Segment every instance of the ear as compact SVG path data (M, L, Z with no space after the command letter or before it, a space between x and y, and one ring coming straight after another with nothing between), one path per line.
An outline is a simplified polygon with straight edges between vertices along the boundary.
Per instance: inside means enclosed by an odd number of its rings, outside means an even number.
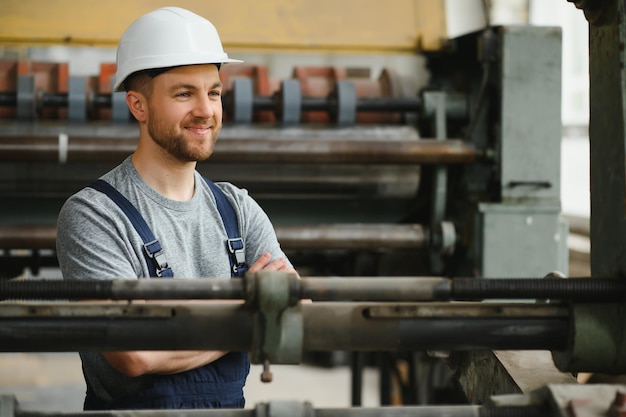
M148 108L146 99L143 94L133 90L131 90L126 93L126 102L129 109L137 121L142 122L146 120L148 115L147 112Z

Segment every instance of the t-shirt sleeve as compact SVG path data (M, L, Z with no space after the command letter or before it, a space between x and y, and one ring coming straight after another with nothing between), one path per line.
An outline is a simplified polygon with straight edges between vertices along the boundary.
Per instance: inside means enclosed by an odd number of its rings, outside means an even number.
M249 266L255 261L265 252L272 254L272 260L283 257L287 260L290 266L292 266L282 249L275 233L274 227L270 219L266 213L256 201L248 194L247 190L238 188L227 183L220 183L223 188L235 201L236 206L238 206L240 231L246 247L246 259Z
M122 218L124 214L115 204L103 194L91 189L84 189L67 200L60 211L57 222L57 240L56 244L58 261L64 279L102 279L135 278L143 275L142 266L136 261L137 255L128 238L127 226Z

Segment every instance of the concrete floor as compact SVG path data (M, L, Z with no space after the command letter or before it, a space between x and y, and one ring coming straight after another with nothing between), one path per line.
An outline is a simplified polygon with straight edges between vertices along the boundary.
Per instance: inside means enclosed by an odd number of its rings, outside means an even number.
M73 412L82 410L85 388L78 355L74 353L0 353L0 395L7 394L13 395L17 398L20 409L32 411L44 411ZM273 382L268 384L260 382L261 366L253 364L245 391L247 400L247 408L253 408L258 403L273 400L287 400L310 401L315 408L350 407L350 372L347 367L339 366L331 368L325 368L307 365L280 365L272 366ZM375 369L366 369L363 375L363 406L369 407L379 406L378 375Z

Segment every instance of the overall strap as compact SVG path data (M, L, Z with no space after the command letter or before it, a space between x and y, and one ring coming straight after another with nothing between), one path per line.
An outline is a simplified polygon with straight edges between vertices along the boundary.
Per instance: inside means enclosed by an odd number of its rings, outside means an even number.
M160 243L156 238L144 219L134 206L118 190L102 179L98 179L87 186L105 194L119 206L131 222L143 241L144 253L151 277L173 277L174 275L172 270L168 265Z
M227 249L230 254L231 272L231 277L242 277L248 269L245 259L245 247L244 242L240 235L236 213L232 205L220 187L204 177L215 198L218 210L227 233L228 238L226 244Z

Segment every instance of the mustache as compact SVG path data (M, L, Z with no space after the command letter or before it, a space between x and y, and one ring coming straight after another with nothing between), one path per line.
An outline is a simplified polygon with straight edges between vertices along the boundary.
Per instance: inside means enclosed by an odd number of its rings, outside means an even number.
M191 117L185 121L181 126L188 127L197 127L218 128L221 126L221 121L216 120L211 118L205 118Z

